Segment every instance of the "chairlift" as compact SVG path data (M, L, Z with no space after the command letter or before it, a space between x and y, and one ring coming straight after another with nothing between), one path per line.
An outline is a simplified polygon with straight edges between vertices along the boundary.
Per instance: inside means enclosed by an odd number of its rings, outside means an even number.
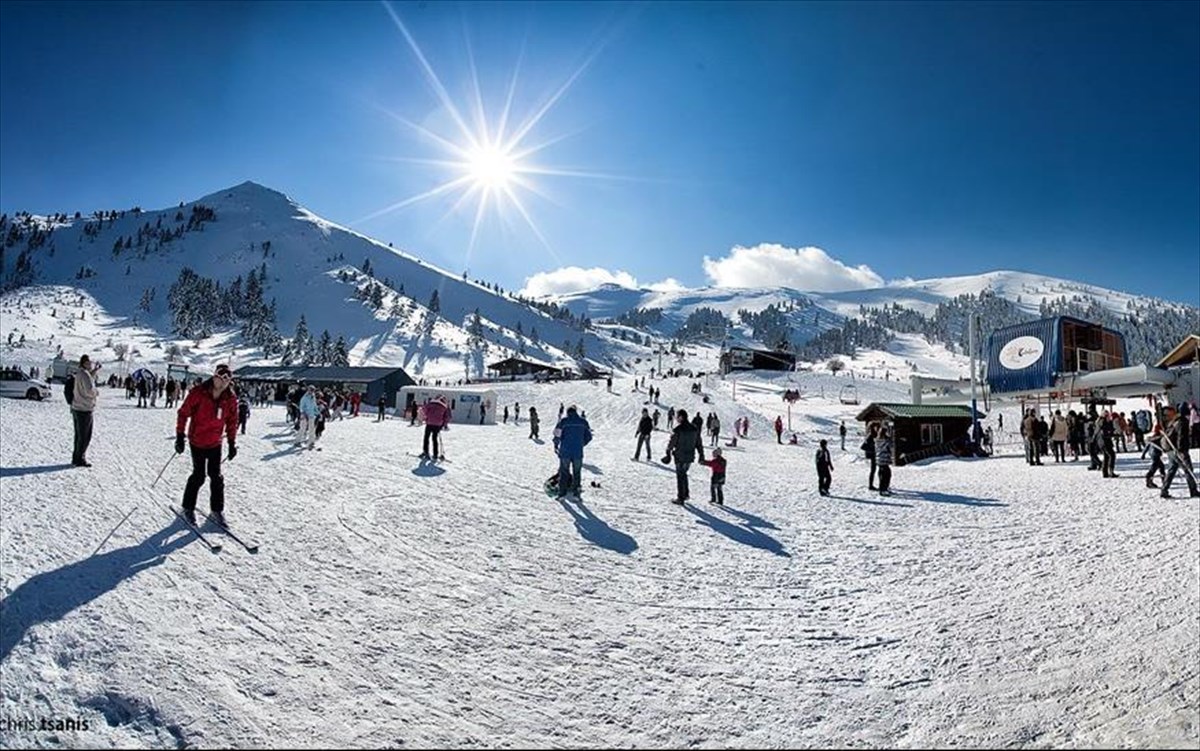
M859 399L856 386L853 384L846 384L842 386L839 396L839 400L841 404L852 405L859 405Z

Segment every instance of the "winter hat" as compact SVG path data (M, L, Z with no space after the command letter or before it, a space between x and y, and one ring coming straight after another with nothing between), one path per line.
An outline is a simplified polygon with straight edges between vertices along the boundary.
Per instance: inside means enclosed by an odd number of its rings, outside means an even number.
M720 457L724 454L723 453L721 448L717 447L712 450L712 453L714 457Z

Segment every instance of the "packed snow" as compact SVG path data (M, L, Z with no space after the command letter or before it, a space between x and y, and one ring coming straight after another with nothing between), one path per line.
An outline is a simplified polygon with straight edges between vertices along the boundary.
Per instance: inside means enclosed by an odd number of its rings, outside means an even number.
M608 394L603 381L497 384L500 405L522 405L520 424L452 425L445 435L447 463L420 463L421 427L372 414L330 422L316 452L297 449L282 405L254 410L237 459L223 465L233 529L262 544L255 556L230 541L214 556L172 515L189 469L187 455L173 461L174 410L135 408L121 390L102 388L88 469L68 466L72 424L58 388L49 402L0 401L0 681L5 710L3 747L732 746L1196 747L1200 733L1200 509L1177 478L1175 498L1164 501L1142 484L1146 463L1135 453L1119 454L1117 479L1103 480L1081 462L1029 468L1000 433L1001 456L976 460L937 460L895 469L892 498L868 492L855 413L870 401L906 401L907 384L881 377L856 379L861 405L839 403L846 376L794 373L699 379L710 402L690 392L688 378L654 380L663 404L719 414L728 436L735 417L751 417L750 437L724 450L729 463L725 508L707 504L707 468L692 467L692 504L675 507L673 472L660 462L631 461L635 424L646 397L621 376ZM549 499L541 485L557 466L550 441L560 402L584 409L596 436L586 450L582 502ZM822 436L834 447L833 495L818 497L812 456ZM799 445L777 444L768 424L786 412L781 391L798 386L803 395L790 414ZM87 729L27 730L11 721L21 720L87 723ZM529 439L528 407L541 413L541 440ZM654 458L660 460L668 434L653 435ZM836 431L841 420L852 430L842 452ZM1017 408L1008 406L1004 423L1014 428Z

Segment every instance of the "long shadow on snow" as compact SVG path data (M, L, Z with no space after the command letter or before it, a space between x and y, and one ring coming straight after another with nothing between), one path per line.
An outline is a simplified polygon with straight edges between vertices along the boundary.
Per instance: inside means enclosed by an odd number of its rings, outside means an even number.
M618 553L628 555L635 551L639 545L633 537L611 527L605 522L594 515L581 501L575 505L561 498L557 501L571 514L577 531L582 538L596 545Z
M291 441L286 441L282 442L277 442L276 444L284 447L269 454L264 454L259 461L266 461L276 459L281 457L295 454L299 454L306 450L301 446L297 446Z
M743 520L747 526L767 529L778 530L777 526L759 516L724 505L716 506L716 508L739 518Z
M0 601L0 661L5 660L30 628L40 623L57 621L76 609L95 600L145 569L165 562L167 555L191 543L196 538L177 519L139 544L89 557L48 572L35 575L23 583L7 597ZM170 541L172 534L186 532Z
M956 495L926 491L917 492L907 491L897 491L893 493L897 497L912 500L923 500L932 502L985 507L1006 506L1009 504L993 499L979 499Z
M854 498L843 496L830 495L830 499L843 500L860 504L897 507L912 508L912 504L886 502L887 501L876 501Z
M581 464L582 469L584 469L594 474L603 475L603 471L595 465L586 462Z
M689 503L683 506L689 512L698 517L698 521L736 542L766 550L774 554L785 557L791 557L779 541L755 528L733 524L710 514L696 506Z
M12 477L35 474L39 474L57 471L72 469L72 465L68 463L63 464L20 467L0 467L0 477Z

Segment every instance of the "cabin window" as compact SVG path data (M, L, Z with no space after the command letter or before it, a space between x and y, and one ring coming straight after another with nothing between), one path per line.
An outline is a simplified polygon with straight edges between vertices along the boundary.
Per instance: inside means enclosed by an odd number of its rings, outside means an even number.
M943 443L942 424L921 424L920 429L922 446L937 445Z

